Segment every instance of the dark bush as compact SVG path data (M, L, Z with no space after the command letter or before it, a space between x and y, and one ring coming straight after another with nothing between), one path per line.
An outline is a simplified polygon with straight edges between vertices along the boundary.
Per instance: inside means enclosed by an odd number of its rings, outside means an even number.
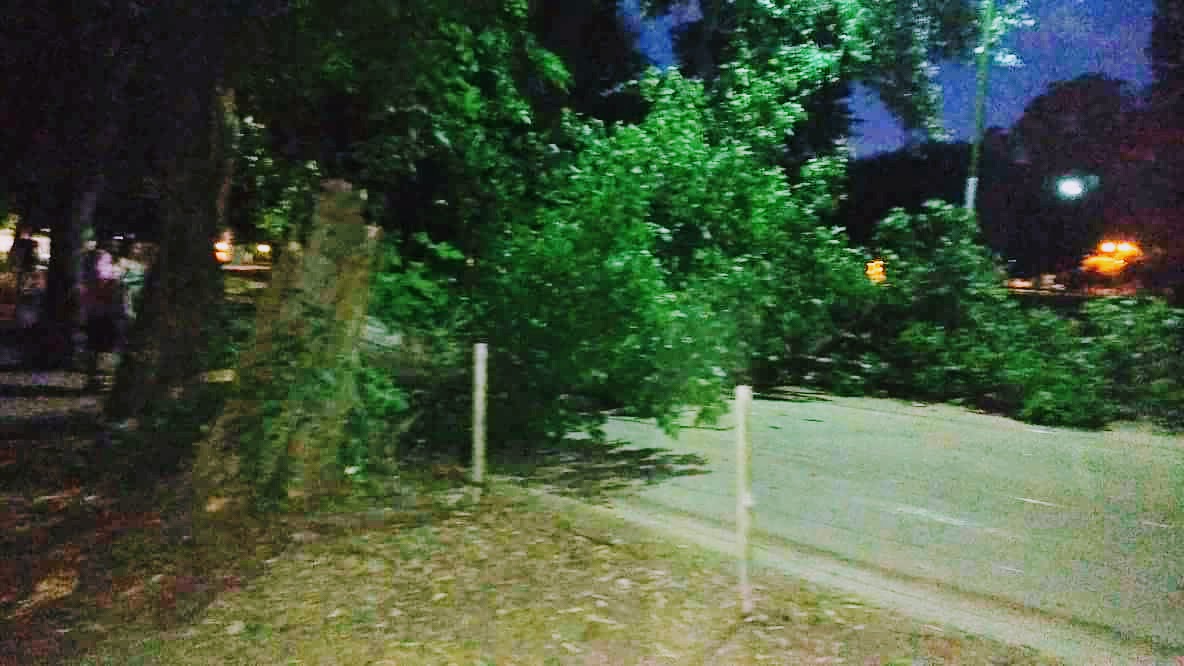
M1149 418L1161 425L1176 430L1184 429L1184 310L1169 307L1163 300L1148 298L1113 298L1088 303L1085 309L1087 338L1094 347L1099 367L1103 374L1106 394L1119 410L1119 415L1125 418Z
M1004 290L1001 268L977 238L977 224L964 210L933 202L915 216L898 210L880 224L875 239L877 255L885 261L887 279L862 301L845 303L835 318L848 328L814 357L808 379L840 394L883 393L910 398L968 404L1040 424L1097 428L1116 418L1149 418L1174 429L1184 427L1184 315L1156 299L1111 299L1087 305L1085 323L1065 318L1045 308L1023 308Z

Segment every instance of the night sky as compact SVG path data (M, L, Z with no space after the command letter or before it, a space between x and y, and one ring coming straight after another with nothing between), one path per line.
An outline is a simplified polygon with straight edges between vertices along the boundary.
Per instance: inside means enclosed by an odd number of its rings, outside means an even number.
M1151 69L1145 50L1149 41L1154 0L1029 0L1030 10L1037 22L1034 27L1010 34L1006 44L1020 57L1024 66L1012 69L996 66L992 67L987 108L987 126L1010 127L1018 119L1027 103L1045 90L1050 82L1071 79L1086 73L1099 72L1126 80L1139 89L1151 83ZM905 139L899 125L870 92L859 90L852 101L856 116L863 120L851 142L859 157L900 147ZM698 0L691 0L673 14L645 22L637 18L637 0L621 0L621 10L630 26L639 34L638 47L656 66L672 65L670 29L680 23L698 20ZM956 140L968 139L973 128L974 68L968 64L943 63L940 79L945 95L944 122Z

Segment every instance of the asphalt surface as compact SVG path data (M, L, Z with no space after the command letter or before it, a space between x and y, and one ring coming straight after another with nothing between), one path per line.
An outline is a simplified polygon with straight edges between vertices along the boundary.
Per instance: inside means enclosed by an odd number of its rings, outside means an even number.
M885 400L798 396L797 401L756 400L749 425L755 536L779 541L861 567L1064 618L1126 638L1154 640L1161 645L1184 646L1184 440L1130 427L1101 432L1043 428L945 406L917 406ZM717 528L735 525L736 455L732 417L715 429L684 429L678 439L669 439L647 423L618 419L608 425L608 435L641 446L662 446L707 457L712 474L682 477L647 488L627 507L656 515L670 511Z

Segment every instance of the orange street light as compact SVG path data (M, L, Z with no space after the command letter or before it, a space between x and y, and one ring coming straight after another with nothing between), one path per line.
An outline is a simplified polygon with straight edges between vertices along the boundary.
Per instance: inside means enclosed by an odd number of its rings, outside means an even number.
M1126 261L1107 255L1092 255L1085 258L1082 262L1082 266L1085 270L1094 272L1109 276L1115 276L1122 272L1127 265Z
M882 283L886 281L886 273L883 260L876 260L867 262L865 272L870 281L877 284Z
M1119 258L1123 259L1140 256L1143 252L1137 242L1132 241L1106 240L1099 244L1098 249L1101 254L1114 255Z

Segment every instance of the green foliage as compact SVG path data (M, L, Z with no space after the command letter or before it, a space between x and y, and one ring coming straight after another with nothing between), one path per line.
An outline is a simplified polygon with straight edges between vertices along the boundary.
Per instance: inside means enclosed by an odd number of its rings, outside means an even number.
M829 195L841 172L842 162L820 159L807 164L794 187L748 143L746 133L720 133L702 85L673 73L651 72L638 84L653 110L641 125L606 128L597 125L575 126L580 151L568 165L544 179L549 199L529 223L512 227L494 248L487 274L485 322L495 353L496 374L514 389L506 400L535 401L506 411L529 418L543 435L559 437L593 406L620 406L668 425L683 406L702 406L708 416L720 407L723 387L778 365L787 357L787 346L808 345L829 322L828 299L840 300L861 266L846 248L841 232L817 228L819 217L832 202ZM523 430L528 424L515 422L509 428Z
M236 173L235 186L240 204L232 210L236 226L258 229L267 239L303 238L312 220L321 173L316 162L296 162L275 156L269 145L270 137L268 130L263 124L248 116L233 124L236 135L233 143L237 148L238 169Z
M1167 427L1178 430L1184 429L1184 310L1168 307L1162 300L1121 298L1090 302L1085 309L1089 339L1097 349L1098 369L1103 373L1108 398L1121 407L1123 417L1148 417Z
M324 405L331 401L350 400L350 409L343 415L345 440L335 451L335 459L321 461L331 472L353 483L365 483L370 470L386 469L392 454L388 447L391 424L408 409L407 396L385 372L369 367L351 352L337 359L337 368L326 367L322 360L331 330L332 313L305 302L301 329L271 336L247 369L243 368L237 398L250 407L239 412L227 430L237 436L241 476L252 488L255 509L264 511L285 507L288 489L300 481L301 465L306 458L299 450L308 447L318 447L318 426L324 418ZM342 389L339 378L351 378L356 395Z
M384 324L389 330L398 332L401 336L423 342L431 346L433 355L455 348L456 341L471 325L472 313L462 279L467 267L464 256L451 243L433 242L426 233L419 233L407 244L392 239L383 242L379 264L373 276L370 314Z
M242 110L270 128L274 144L283 145L286 158L298 165L315 159L325 173L345 177L373 194L368 213L374 222L399 231L430 229L437 240L448 240L470 257L483 245L484 235L516 216L529 198L530 184L545 156L543 142L534 134L534 115L523 91L527 84L564 87L570 78L561 60L539 46L528 30L524 3L363 0L345 6L326 0L311 0L297 4L272 22L251 51L259 65L239 70L240 87L251 91L243 97ZM281 207L273 213L281 217L288 212Z
M916 216L899 209L879 224L874 241L878 257L884 261L887 280L876 286L860 275L861 289L849 289L851 298L840 305L837 318L843 325L838 335L812 358L817 362L813 378L847 392L878 389L933 399L965 398L972 385L983 396L1003 388L985 381L982 366L999 368L1007 349L1006 332L987 312L1006 307L1006 296L991 256L976 242L977 226L972 216L947 204L931 202ZM981 322L994 328L975 326Z
M468 417L471 412L470 374L472 329L475 316L471 285L474 267L452 244L434 241L424 232L403 243L395 239L383 240L379 264L372 278L370 314L388 335L368 359L371 397L367 397L367 382L362 383L364 405L386 394L387 406L375 405L366 410L371 416L371 461L378 458L374 445L384 448L383 461L392 460L396 443L405 452L427 442L437 452L458 452L467 439Z
M694 240L674 249L676 239L735 231L718 224L725 207L704 199L702 168L708 152L702 127L702 91L692 84L674 79L665 87L655 75L642 84L659 107L642 127L617 127L612 133L589 126L581 128L585 147L566 171L551 176L552 204L543 207L529 225L516 225L495 247L487 273L487 333L494 351L491 373L512 389L504 398L517 404L503 413L529 417L530 423L512 422L499 427L556 438L579 425L589 399L603 406L627 406L641 414L667 417L681 405L718 402L723 369L711 367L727 344L726 337L713 346L705 333L717 325L712 312L678 289L693 272ZM582 425L595 427L596 416Z
M538 128L524 81L562 87L570 80L562 60L540 48L526 30L527 3L479 3L464 8L448 3L361 2L344 10L316 0L296 6L270 37L268 48L283 64L272 77L250 78L257 115L285 133L307 133L317 112L339 117L331 143L350 158L325 168L350 172L372 192L371 217L404 232L385 246L382 266L374 278L372 315L400 339L398 360L361 378L365 402L339 465L364 471L372 458L376 429L361 422L416 411L424 439L460 441L468 416L469 342L486 339L491 345L492 443L535 442L582 428L596 433L603 408L623 408L672 426L676 413L691 405L710 418L732 383L811 379L841 392L885 391L937 400L964 400L1050 424L1097 425L1117 413L1109 406L1123 377L1095 369L1118 351L1085 342L1076 326L1047 312L1023 310L1008 300L996 262L979 242L974 217L949 205L931 204L916 216L897 211L881 224L873 245L889 271L887 283L874 285L863 276L864 253L850 247L842 229L826 227L841 195L846 164L839 149L832 155L786 154L822 96L856 79L873 85L909 128L936 131L935 57L963 53L978 34L966 3L738 2L717 9L725 62L698 81L652 71L633 84L651 110L639 124L608 126L565 114L559 127ZM299 217L312 176L294 167L273 179L259 217L276 229ZM1026 22L1022 2L1011 2L996 16L993 35ZM1158 397L1172 394L1165 368L1139 366ZM283 470L262 454L250 462L262 481ZM277 368L288 388L311 378L285 375ZM1152 400L1144 412L1164 409Z
M769 72L764 81L781 80L771 98L783 104L802 88L813 91L829 84L859 82L875 90L908 130L940 134L941 89L935 84L940 70L935 63L970 54L980 33L977 4L961 0L915 3L844 0L840 2L789 0L743 0L725 3L701 3L704 20L687 31L678 44L683 59L698 76L713 82L717 73L713 62ZM1017 58L998 43L1009 30L1032 25L1025 0L999 1L991 29L993 51L1001 64L1013 64ZM654 9L669 8L672 0L655 0L645 3ZM782 129L772 122L769 134L776 135ZM727 78L727 66L720 66L722 78ZM835 112L833 105L826 106L827 112Z
M285 507L288 487L297 473L298 463L292 459L293 436L314 416L311 409L332 397L333 387L325 380L330 379L309 362L312 354L310 341L317 331L309 333L274 336L265 354L253 360L252 367L243 368L238 397L255 408L243 411L236 422L230 423L230 430L238 438L238 449L241 459L240 475L250 484L256 509L263 511ZM323 329L314 316L308 320L313 327Z
M410 407L407 393L395 384L390 373L368 367L358 367L355 373L359 398L358 404L349 413L346 423L346 443L339 449L337 464L350 483L359 484L369 481L373 472L389 471L394 466L396 435L393 431L393 425L398 417L406 413Z
M849 302L843 322L850 332L840 335L818 358L811 379L844 394L877 391L935 401L959 401L1010 414L1031 423L1096 428L1118 418L1149 417L1168 427L1180 428L1184 399L1180 378L1184 369L1184 314L1157 300L1110 299L1086 305L1084 322L1067 319L1042 308L1025 309L1007 295L996 263L976 239L977 227L970 214L946 204L931 203L915 216L897 210L879 225L875 241L886 267L887 281Z
M928 202L920 213L913 216L898 208L878 226L873 242L882 254L888 268L887 300L903 312L910 312L914 318L956 330L968 314L967 309L973 302L998 301L1005 295L1002 276L988 250L980 244L978 226L971 213L946 203Z
M1104 426L1118 414L1105 389L1105 380L1098 365L1096 351L1080 335L1077 325L1045 309L1024 310L1009 302L1006 307L985 311L984 316L999 320L996 346L1005 345L1001 366L1003 370L1001 391L1007 391L1011 400L1019 403L1017 415L1023 420L1048 425L1096 428ZM984 320L979 328L990 332L989 322ZM1001 401L1000 407L1009 408L1008 401Z

